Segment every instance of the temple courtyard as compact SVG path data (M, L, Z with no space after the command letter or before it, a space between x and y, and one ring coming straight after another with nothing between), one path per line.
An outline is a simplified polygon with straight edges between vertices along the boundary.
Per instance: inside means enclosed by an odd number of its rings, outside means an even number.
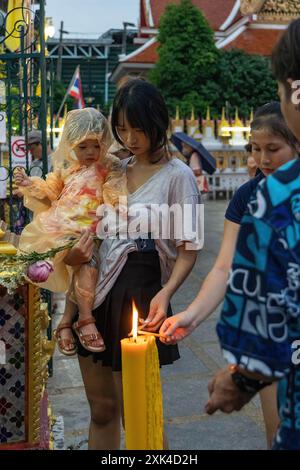
M212 416L205 415L204 406L208 398L207 385L215 371L224 365L215 331L215 327L219 312L217 311L180 345L181 359L172 366L164 366L162 373L165 426L171 450L258 450L266 448L263 420L258 397L240 412L226 415L219 412ZM55 449L87 449L87 442L89 418L89 410L76 357L68 358L56 351L53 364L53 376L49 379L48 388L52 408L57 420L55 427ZM217 200L205 202L205 244L192 273L173 298L173 311L179 313L195 297L200 285L212 266L218 252L223 232L223 218L228 201ZM54 326L58 323L64 302L62 298L56 298L57 312L54 319Z

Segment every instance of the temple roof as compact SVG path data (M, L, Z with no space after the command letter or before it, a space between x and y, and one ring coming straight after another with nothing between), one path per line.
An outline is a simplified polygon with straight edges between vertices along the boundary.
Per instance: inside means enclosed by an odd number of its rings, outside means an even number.
M300 4L299 0L241 0L241 9L242 13L247 15L252 14L256 14L258 22L282 23L286 23L300 16Z
M299 0L266 0L259 14L259 20L269 21L273 21L288 22L295 18L300 16L300 4Z
M266 56L270 56L275 44L290 20L300 16L300 0L192 0L194 5L200 9L207 19L210 25L215 32L216 46L220 49L230 49L234 48L241 49L248 53ZM137 50L120 60L119 64L112 74L112 80L116 79L126 71L134 70L138 73L148 69L155 64L158 59L157 49L159 44L155 38L160 18L169 3L179 3L180 0L140 0L140 37L146 42Z
M156 62L158 58L157 49L159 44L156 39L157 38L153 38L148 41L141 47L135 51L125 57L123 60L121 58L120 62L126 61L126 63L150 63L152 64Z
M275 45L280 36L283 32L283 30L277 29L257 29L247 28L237 37L229 42L227 38L227 44L222 47L225 49L232 49L234 48L241 49L250 54L262 55L263 56L270 56Z
M138 70L138 76L143 72L147 72L151 68L153 67L158 58L157 52L157 48L159 44L154 36L153 38L149 40L142 46L135 51L120 59L118 64L113 71L110 79L116 83L122 76L127 74L134 73Z
M239 6L239 0L192 0L194 5L200 9L208 21L211 27L215 30L219 30L228 18L233 20L240 17ZM153 21L152 25L148 23L147 27L151 27L157 28L159 23L159 19L165 10L166 6L171 3L179 3L180 0L141 0L144 1L149 13L148 19ZM232 13L232 19L230 16Z

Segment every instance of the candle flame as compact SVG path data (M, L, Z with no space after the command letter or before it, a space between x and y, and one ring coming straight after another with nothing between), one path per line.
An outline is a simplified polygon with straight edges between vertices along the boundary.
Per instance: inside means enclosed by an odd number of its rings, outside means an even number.
M132 327L133 339L136 340L138 332L138 312L134 301L132 301Z

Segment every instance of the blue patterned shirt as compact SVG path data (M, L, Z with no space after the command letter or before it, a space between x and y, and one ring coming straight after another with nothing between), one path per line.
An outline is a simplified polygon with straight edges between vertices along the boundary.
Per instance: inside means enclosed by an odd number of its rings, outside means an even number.
M251 199L241 225L231 274L221 316L217 329L224 356L228 362L238 364L250 371L280 380L278 393L281 424L273 445L274 449L300 449L300 160L298 159L284 165L275 173L259 184L256 193Z

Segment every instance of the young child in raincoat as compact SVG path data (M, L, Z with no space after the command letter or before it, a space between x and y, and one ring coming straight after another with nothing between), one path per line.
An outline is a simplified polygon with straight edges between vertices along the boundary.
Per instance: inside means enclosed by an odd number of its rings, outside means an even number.
M121 168L119 159L107 153L111 143L111 136L107 121L101 113L92 107L79 110L75 110L68 113L61 140L57 149L52 156L54 171L48 174L45 181L38 177L28 177L22 169L15 175L15 180L24 197L25 206L34 212L34 220L25 227L21 235L19 249L24 252L35 251L39 253L63 246L72 239L80 237L84 229L88 229L94 234L99 220L96 211L103 204L116 207L120 197L126 195L126 178ZM72 332L72 328L77 334L82 345L91 352L102 352L105 348L103 340L95 325L95 321L92 315L95 287L98 276L98 264L96 245L91 261L76 268L68 266L63 262L66 251L55 254L53 261L53 270L48 279L40 286L55 292L67 292L66 305L63 317L58 327L54 332L60 351L67 355L76 354L76 345ZM78 309L78 321L73 324Z

